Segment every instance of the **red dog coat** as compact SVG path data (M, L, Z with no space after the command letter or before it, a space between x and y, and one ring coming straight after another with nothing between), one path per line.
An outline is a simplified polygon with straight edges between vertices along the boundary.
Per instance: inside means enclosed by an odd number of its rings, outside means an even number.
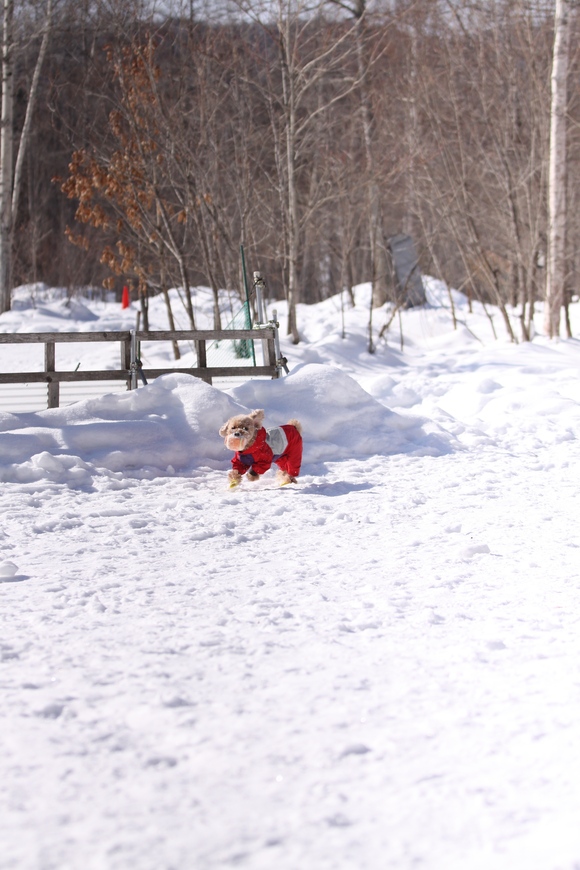
M291 477L297 477L300 471L302 455L302 437L294 425L284 425L271 429L261 427L258 431L255 442L248 448L242 451L236 451L231 461L233 468L242 475L251 468L256 473L261 475L268 471L273 461L283 471L287 472Z

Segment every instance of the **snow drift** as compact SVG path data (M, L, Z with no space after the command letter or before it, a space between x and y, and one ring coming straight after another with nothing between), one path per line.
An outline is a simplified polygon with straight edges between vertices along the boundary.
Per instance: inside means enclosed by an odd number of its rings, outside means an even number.
M197 468L225 468L230 456L217 432L227 417L259 407L266 408L266 425L277 425L298 414L303 424L305 441L304 464L341 459L406 452L440 454L449 449L450 438L442 429L437 435L424 431L420 420L395 414L364 391L351 377L326 365L299 366L289 377L272 381L252 381L231 390L231 395L185 374L168 374L135 391L114 394L32 414L0 414L0 480L18 482L46 479L62 483L87 485L93 475L105 471L126 473L133 477L181 473Z

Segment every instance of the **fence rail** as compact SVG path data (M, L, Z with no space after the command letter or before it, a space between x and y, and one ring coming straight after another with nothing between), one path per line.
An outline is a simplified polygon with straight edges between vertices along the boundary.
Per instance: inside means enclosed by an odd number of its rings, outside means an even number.
M286 361L280 357L277 327L277 323L273 320L270 325L252 329L151 331L63 332L0 333L0 344L44 344L44 371L26 372L0 372L0 384L47 383L47 408L59 407L60 392L59 388L60 382L127 380L127 389L137 389L139 376L146 381L168 373L184 373L202 379L211 385L213 378L239 376L261 376L275 378L279 377ZM118 342L120 346L120 369L80 371L56 371L56 343L83 343L87 342ZM139 357L139 343L145 341L186 341L194 343L197 359L197 367L149 368L142 366ZM254 365L211 367L207 365L206 341L261 340L263 350L264 364L260 366Z

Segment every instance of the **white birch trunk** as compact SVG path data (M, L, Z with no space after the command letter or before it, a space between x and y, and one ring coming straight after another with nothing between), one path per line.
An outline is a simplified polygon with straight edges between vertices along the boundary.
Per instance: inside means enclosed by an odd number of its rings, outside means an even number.
M296 100L294 74L291 61L292 43L291 25L293 20L289 9L280 3L279 10L278 29L280 37L280 56L282 71L282 81L285 118L287 200L287 233L288 277L288 332L295 344L299 342L296 307L300 296L298 278L299 216L296 183Z
M415 182L416 158L418 147L418 119L416 101L418 54L418 42L416 26L410 24L410 66L409 87L407 99L407 111L405 115L406 137L408 152L408 162L405 181L406 193L405 210L403 218L403 232L413 238L415 228L414 219L417 209Z
M560 320L566 277L566 238L567 204L566 193L567 171L566 139L567 81L570 35L570 13L569 0L556 0L551 88L550 138L549 154L548 249L544 319L544 330L549 337L557 337L560 333Z
M358 73L360 84L360 110L365 151L366 172L369 184L369 238L371 261L371 306L369 329L369 352L373 352L372 327L372 308L382 306L387 300L386 282L387 278L387 256L384 245L383 236L381 198L376 177L376 170L372 144L372 126L367 83L364 43L364 34L365 22L363 18L366 6L366 1L358 3L357 12L356 45Z
M24 160L29 139L41 72L49 41L52 23L53 0L47 0L45 20L41 44L34 71L29 93L24 122L20 138L16 162L14 170L12 198L12 215L11 222L13 227L16 221L19 202Z
M13 159L13 26L14 0L3 0L2 41L2 78L1 95L2 99L0 129L0 314L11 308L11 267L12 221Z
M298 229L299 220L296 181L295 131L296 123L296 114L292 80L289 75L288 121L286 127L286 150L288 189L288 294L288 331L292 336L294 344L299 341L299 337L297 325L296 306L299 300L298 269L298 248L299 244Z
M53 0L47 0L46 14L43 35L30 89L24 123L20 138L15 167L13 161L14 144L13 115L14 100L13 89L14 47L13 30L14 0L3 0L2 59L2 95L0 141L0 312L8 311L11 306L12 274L12 254L13 232L18 208L24 159L32 125L32 119L41 71L48 44L52 22Z

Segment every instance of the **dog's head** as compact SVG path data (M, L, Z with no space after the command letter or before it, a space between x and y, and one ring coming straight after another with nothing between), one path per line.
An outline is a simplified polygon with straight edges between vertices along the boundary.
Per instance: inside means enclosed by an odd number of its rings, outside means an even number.
M231 418L220 428L219 433L224 439L225 446L232 451L242 451L246 449L254 443L258 431L261 427L264 416L264 410L252 410L249 415L237 415Z

